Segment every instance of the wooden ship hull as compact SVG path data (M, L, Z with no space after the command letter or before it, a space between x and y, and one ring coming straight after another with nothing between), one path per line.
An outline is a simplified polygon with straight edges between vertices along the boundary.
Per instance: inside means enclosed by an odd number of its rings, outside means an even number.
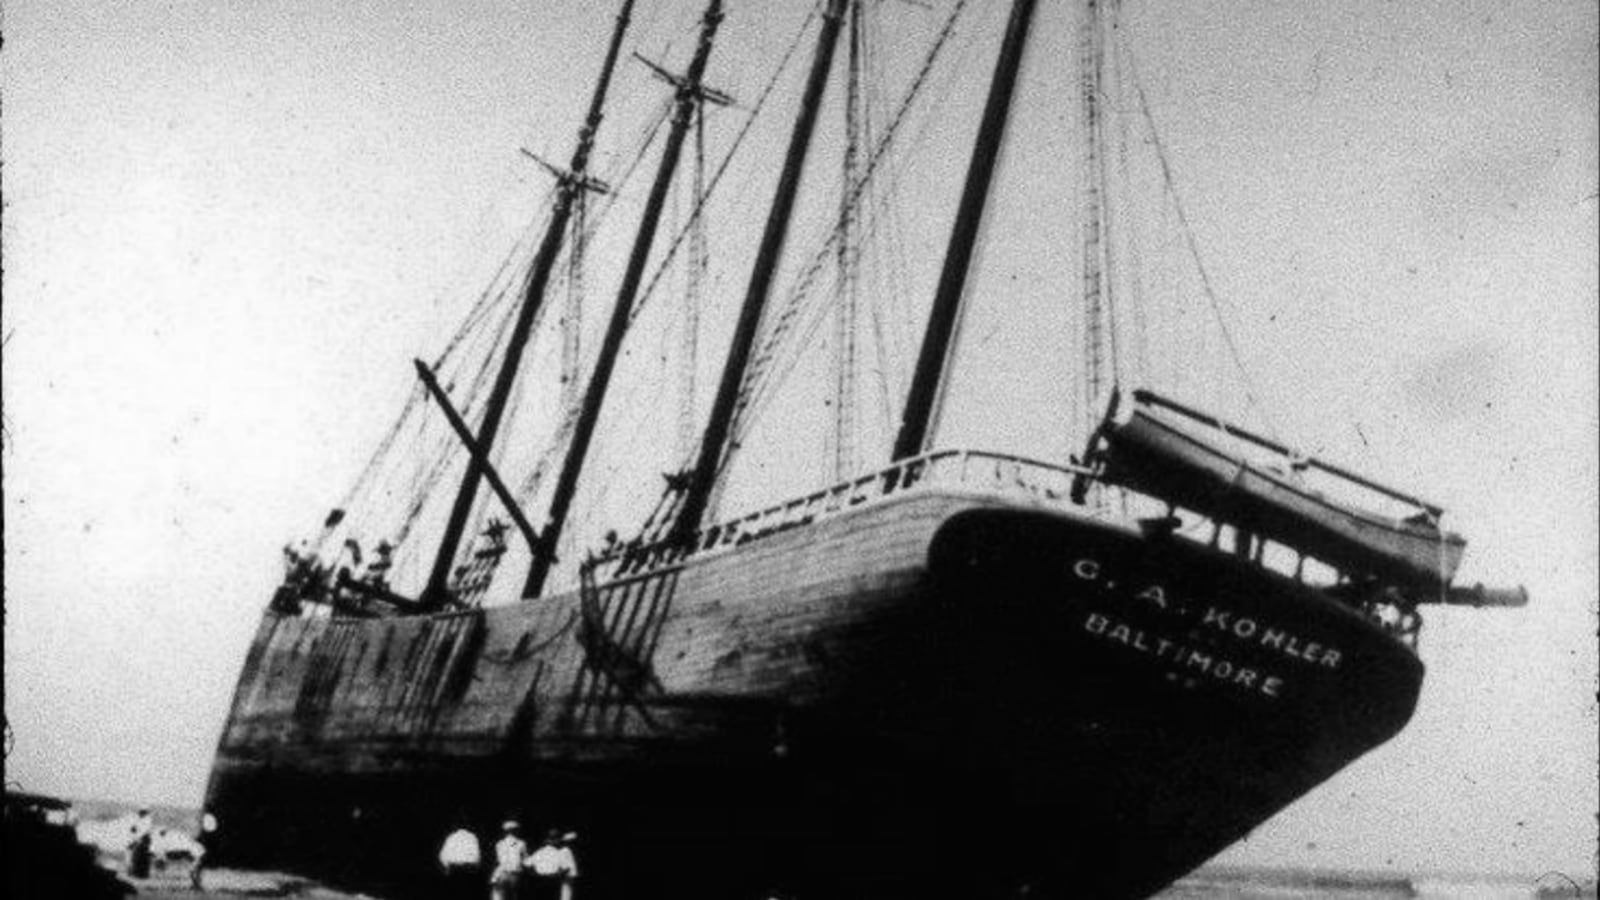
M650 253L655 232L698 98L721 4L708 1L693 61L676 85L675 113L635 241L552 488L531 519L494 468L496 438L577 198L596 184L586 169L633 1L624 0L575 150L556 192L495 369L473 368L471 423L454 406L464 392L419 360L417 373L469 458L425 582L392 592L387 540L362 573L340 568L343 506L328 517L317 548L285 549L287 605L267 613L250 648L221 738L206 803L222 825L218 861L306 871L394 896L426 894L439 842L462 823L491 840L503 818L578 830L584 897L759 897L774 889L807 899L1017 896L1143 897L1160 890L1401 729L1414 711L1424 670L1414 651L1420 581L1444 597L1454 562L1388 565L1382 548L1348 547L1352 529L1263 483L1267 503L1217 503L1213 462L1109 435L1110 461L1064 469L1013 457L930 448L964 293L1035 3L1013 0L886 470L733 522L711 525L713 496L741 439L735 420L759 388L758 341L773 286L839 34L849 16L845 0L828 0L746 290L691 465L673 472L639 539L579 568L579 590L545 592ZM519 602L487 607L451 573L473 570L461 544L485 479L531 554ZM1084 117L1098 122L1105 39L1116 4L1094 4L1082 24ZM1163 520L1111 519L1081 504L1092 481L1125 485L1170 509ZM1095 317L1109 217L1086 191L1085 317ZM1316 588L1262 555L1260 537L1270 537L1334 568L1341 581ZM1177 508L1215 523L1209 545L1178 529ZM365 521L360 532L403 542L425 495L398 529ZM1525 595L1478 589L1473 604L1521 602ZM1090 160L1103 129L1084 129Z
M292 868L403 895L424 887L438 843L457 820L471 823L489 841L504 817L577 828L588 896L638 897L676 882L705 896L747 896L779 885L806 896L997 896L1028 882L1044 895L1141 897L1159 890L1403 727L1417 700L1424 667L1407 645L1327 595L1229 553L1078 514L1063 505L932 486L903 492L580 591L505 606L425 616L366 618L266 614L251 646L223 734L205 802L223 824L222 855L235 864ZM938 860L981 860L955 870Z

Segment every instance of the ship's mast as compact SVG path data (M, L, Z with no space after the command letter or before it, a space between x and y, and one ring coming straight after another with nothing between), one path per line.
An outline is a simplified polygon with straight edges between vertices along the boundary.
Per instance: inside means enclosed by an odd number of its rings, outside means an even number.
M785 239L797 190L844 13L847 0L829 0L800 108L741 311L694 469L690 473L684 498L674 522L671 538L677 544L686 544L698 529L718 472L749 357Z
M555 546L560 537L631 315L632 309L689 126L702 99L701 81L721 18L721 0L710 0L703 17L698 47L686 75L673 79L677 87L676 110L660 163L618 295L584 399L551 504L548 522L540 538L541 551L535 554L523 597L538 596L554 560Z
M1115 378L1115 338L1111 282L1106 276L1110 263L1109 216L1105 154L1105 118L1101 103L1104 80L1104 46L1100 2L1089 0L1085 11L1080 42L1080 84L1084 142L1082 239L1083 367L1081 409L1083 433L1091 432L1104 412L1106 400L1107 350L1112 353L1112 373ZM1092 495L1099 502L1098 482Z
M676 440L676 457L685 458L694 450L696 433L695 403L699 348L699 315L709 252L705 217L691 213L689 224L689 257L687 261L680 327L679 411ZM691 181L693 203L698 204L706 197L705 110L703 104L697 108L695 119L695 167Z
M847 74L844 108L844 150L841 166L841 191L837 224L836 279L833 361L833 424L829 443L834 479L841 481L855 475L855 447L857 391L857 349L855 335L859 317L860 220L857 211L855 191L861 175L860 145L862 141L865 104L862 79L863 53L863 3L859 0L850 3Z
M559 173L560 187L550 222L532 266L523 301L507 344L506 353L489 397L476 441L485 459L491 451L547 283L562 244L563 237L577 195L591 186L585 172L602 117L604 103L624 35L629 25L634 0L623 0L601 72L567 172ZM441 608L447 601L447 579L484 472L475 459L470 461L450 515L430 577L421 599L424 608ZM534 553L540 555L549 544L542 541Z
M734 407L755 336L782 251L802 173L823 92L827 87L827 72L834 63L834 48L845 13L845 0L828 0L816 46L794 130L789 137L789 148L762 238L739 317L717 391L699 453L671 530L674 543L688 543L706 510L733 418Z
M1005 127L1035 4L1034 0L1014 0L953 228L893 453L896 462L916 455L924 449L937 396L945 374L951 339L958 319L963 291Z

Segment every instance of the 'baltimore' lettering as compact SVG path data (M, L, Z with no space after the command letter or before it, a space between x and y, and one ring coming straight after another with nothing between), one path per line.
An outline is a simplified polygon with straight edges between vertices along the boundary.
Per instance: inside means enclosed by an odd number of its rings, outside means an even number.
M1257 692L1270 697L1279 697L1284 683L1282 678L1210 653L1180 644L1168 638L1148 633L1103 613L1089 612L1084 622L1084 628L1090 634L1160 660L1172 663L1177 671L1184 674L1197 674L1234 687Z

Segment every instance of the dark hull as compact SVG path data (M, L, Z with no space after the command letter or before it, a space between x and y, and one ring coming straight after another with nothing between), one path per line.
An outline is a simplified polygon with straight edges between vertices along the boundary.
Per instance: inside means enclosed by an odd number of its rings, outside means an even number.
M891 499L601 590L609 646L650 665L642 675L607 662L583 633L575 595L444 617L352 621L267 617L247 660L207 798L223 824L222 854L237 863L303 870L375 888L419 889L451 819L464 816L486 836L510 813L535 827L557 822L579 829L588 895L643 896L675 880L704 893L742 896L777 883L809 896L978 896L1032 882L1049 895L1144 897L1197 865L1405 725L1415 704L1423 668L1407 648L1326 597L1241 561L1185 542L1151 540L1105 524L968 496L925 492Z

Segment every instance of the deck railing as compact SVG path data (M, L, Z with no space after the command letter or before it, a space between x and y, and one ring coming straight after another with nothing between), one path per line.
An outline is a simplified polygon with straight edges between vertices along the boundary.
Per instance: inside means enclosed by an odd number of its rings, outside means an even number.
M1099 482L1096 471L1076 464L1062 465L1014 455L984 451L949 449L929 452L848 481L704 528L690 545L635 540L593 558L585 565L604 582L628 581L686 557L752 541L915 490L937 487L1034 503L1042 507L1073 508L1080 514L1094 515L1096 508L1072 503L1074 483L1080 479ZM1256 534L1246 539L1236 529L1193 510L1176 508L1159 499L1124 490L1123 513L1132 513L1127 503L1146 507L1153 516L1145 521L1181 539L1215 547L1232 542L1237 558L1302 582L1308 581L1307 564L1322 564ZM1326 586L1345 580L1338 570L1324 566L1322 577L1313 579ZM1388 628L1408 643L1415 643L1415 625ZM1234 532L1231 542L1220 541L1225 528ZM1237 542L1248 539L1248 551L1241 552Z
M1095 470L1079 465L1050 463L1018 455L962 449L946 449L929 452L847 481L704 528L687 544L641 538L607 547L584 563L583 578L614 587L691 556L743 544L913 491L935 488L1006 498L1047 508L1074 509L1078 514L1096 515L1096 505L1083 506L1073 503L1074 486L1080 479L1092 483L1100 480ZM1300 581L1326 587L1345 581L1343 573L1256 534L1246 539L1235 528L1192 510L1176 508L1159 499L1133 493L1120 503L1123 514L1113 518L1158 528L1179 538L1214 547L1233 545L1237 558ZM1415 624L1390 627L1409 643L1415 643ZM1153 517L1140 520L1133 510L1145 508ZM1308 564L1324 567L1320 578L1308 571ZM1231 541L1221 541L1225 528L1234 532Z
M929 452L835 485L701 529L688 547L662 540L650 543L635 542L617 547L591 560L594 567L614 566L612 577L621 576L690 555L741 544L911 491L931 487L963 489L986 494L997 494L1047 505L1065 505L1075 478L1095 478L1093 471L1079 466L1053 464L1021 456L983 451L948 449Z
M1094 477L1088 469L1063 467L1023 457L982 451L958 450L939 450L897 463L883 469L703 530L698 548L705 550L816 520L859 505L927 486L966 488L989 493L998 492L1046 502L1066 499L1075 476Z

